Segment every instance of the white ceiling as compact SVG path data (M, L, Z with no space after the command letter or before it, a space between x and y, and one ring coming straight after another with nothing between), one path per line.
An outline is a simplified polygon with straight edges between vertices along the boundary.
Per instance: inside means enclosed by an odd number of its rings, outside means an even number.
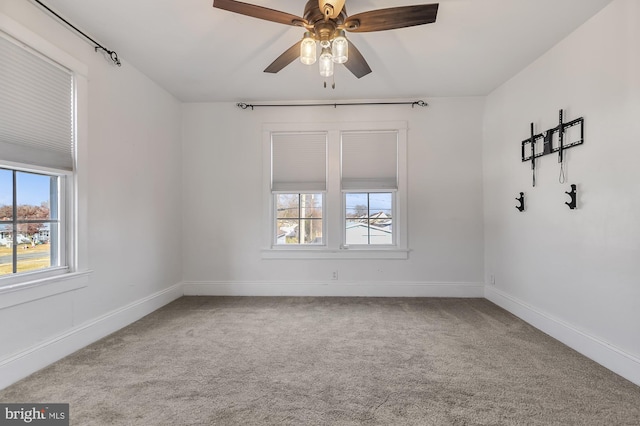
M184 102L226 101L404 99L419 97L485 95L517 73L613 0L441 0L436 23L384 32L348 34L348 38L356 45L374 72L358 80L342 66L337 66L335 75L336 89L324 88L316 65L307 66L295 61L277 74L262 73L264 68L302 37L302 29L239 15L212 7L212 0L40 0L119 55L124 67L132 65ZM346 0L349 15L375 9L435 2L430 0ZM247 2L301 16L307 0L244 0Z

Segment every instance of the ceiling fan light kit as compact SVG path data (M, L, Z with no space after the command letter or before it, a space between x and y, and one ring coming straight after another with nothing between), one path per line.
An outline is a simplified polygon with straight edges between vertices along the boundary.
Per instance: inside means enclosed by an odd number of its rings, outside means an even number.
M344 30L340 30L337 37L336 36L332 42L332 46L333 62L341 64L347 62L348 58L348 42L345 36Z
M322 52L320 56L319 64L320 76L327 78L332 76L334 72L334 64L332 55L329 47L323 47Z
M343 64L348 61L348 43L343 30L339 30L334 38L320 41L321 51L319 67L320 75L324 77L332 77L334 70L334 63ZM313 65L316 61L316 40L310 32L306 32L300 45L300 61L306 65Z
M311 65L318 61L320 73L325 78L333 76L334 63L343 64L356 78L361 78L371 72L369 65L353 43L347 40L344 32L369 32L389 30L427 24L436 22L438 3L422 5L395 7L364 12L351 16L346 13L345 0L307 0L302 18L291 14L268 8L232 0L214 0L213 7L252 17L292 26L304 27L306 31L302 39L284 52L263 71L269 73L277 73L299 57L302 64ZM316 58L318 43L322 49L319 59Z
M308 65L313 65L316 61L316 53L317 49L316 46L316 42L310 32L305 32L302 41L300 45L300 60L303 64Z

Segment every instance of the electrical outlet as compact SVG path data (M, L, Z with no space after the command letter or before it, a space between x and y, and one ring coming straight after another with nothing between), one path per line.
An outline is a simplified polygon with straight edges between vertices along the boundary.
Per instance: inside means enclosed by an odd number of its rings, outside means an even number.
M495 285L495 275L491 274L493 275L490 275L490 283L491 285Z
M336 270L335 269L332 273L332 280L338 280L338 271Z

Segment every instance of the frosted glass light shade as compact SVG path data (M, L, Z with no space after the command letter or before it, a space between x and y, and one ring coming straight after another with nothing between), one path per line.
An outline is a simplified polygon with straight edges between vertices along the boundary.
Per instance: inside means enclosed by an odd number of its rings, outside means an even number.
M303 64L308 65L314 64L316 61L316 43L315 41L309 32L306 32L301 43L300 48L300 60Z
M331 77L334 72L334 67L333 56L329 48L323 48L320 56L319 63L320 72L321 76L326 77Z
M340 35L334 39L332 44L333 62L342 64L348 60L348 42L344 35L344 31L341 31Z

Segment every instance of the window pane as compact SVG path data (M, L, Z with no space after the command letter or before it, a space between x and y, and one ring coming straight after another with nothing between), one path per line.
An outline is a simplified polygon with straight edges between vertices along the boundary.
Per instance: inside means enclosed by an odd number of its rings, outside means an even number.
M346 193L346 218L357 222L360 219L366 219L368 216L368 193Z
M303 231L302 236L301 234L302 243L307 244L322 244L322 219L305 219L301 221L301 228Z
M322 194L302 194L300 195L302 202L301 216L305 218L322 218Z
M323 197L322 193L304 194L293 193L295 194L276 194L275 198L276 210L276 245L297 244L322 244L322 232L323 222L322 218L323 208Z
M383 217L385 216L391 218L392 214L392 193L369 193L370 211L370 217Z
M50 199L51 195L52 185L57 178L49 176L38 174L22 172L16 172L16 181L17 189L16 193L18 206L17 211L18 220L51 219L50 209L51 205ZM37 232L39 228L43 224L29 224L27 234L31 235Z
M277 237L276 244L299 244L298 233L299 219L294 219L292 220L277 220Z
M276 204L277 218L297 218L299 215L299 194L276 194Z
M26 238L28 240L22 242L17 245L17 272L24 272L47 268L56 265L52 265L52 246L49 241L48 235L50 234L50 225L56 227L56 224L46 224L41 228L40 233Z
M0 168L0 276L13 273L13 254L11 246L12 238L12 224L6 222L12 220L13 214L13 171Z
M13 214L12 206L13 202L13 171L5 169L0 169L0 221L12 220ZM0 232L4 231L4 226L0 226Z
M350 245L389 245L393 244L392 218L393 210L393 193L345 193L345 244Z
M6 243L6 245L0 245L0 277L7 274L11 274L13 271L13 259L11 245L10 243Z

